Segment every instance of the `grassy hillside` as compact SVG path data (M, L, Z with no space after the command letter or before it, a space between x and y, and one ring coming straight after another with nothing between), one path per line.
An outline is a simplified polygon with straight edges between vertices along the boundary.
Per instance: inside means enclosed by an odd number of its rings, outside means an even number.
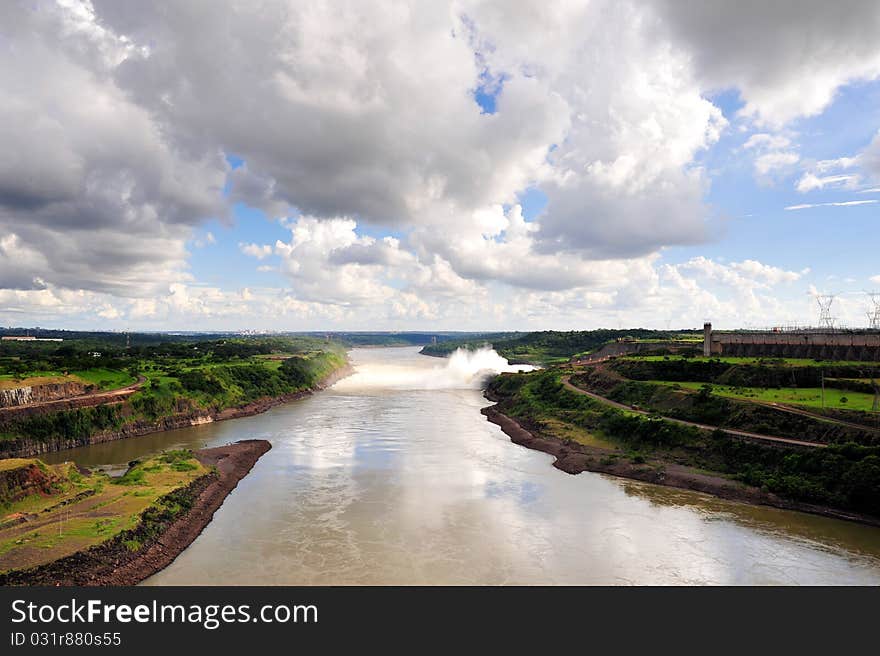
M0 443L22 437L44 441L60 438L81 441L100 431L120 430L127 424L156 421L179 413L211 412L239 406L265 398L282 396L311 388L346 363L345 349L340 343L305 337L232 339L166 343L111 350L97 356L82 351L78 344L66 344L53 350L40 349L27 355L0 357L0 366L8 376L22 376L21 381L35 371L58 371L107 389L126 385L138 379L145 379L143 386L123 404L97 406L26 416L4 416L0 422Z
M615 359L613 368L629 378L643 380L669 380L694 381L745 386L766 387L786 386L791 387L818 387L823 379L840 378L867 380L874 378L880 379L880 365L868 362L845 362L784 359L695 357L687 358L675 356L636 356Z
M628 380L609 375L600 369L589 368L584 372L573 375L571 381L579 387L598 393L614 401L678 419L732 429L824 443L840 443L853 442L865 445L880 445L880 433L874 431L790 413L781 409L752 403L746 397L718 394L716 387L704 383L691 386L679 383Z
M712 394L719 397L789 405L839 417L844 420L873 426L880 425L880 415L874 410L875 402L880 403L880 366L870 363L813 362L807 361L719 358L627 357L617 359L607 365L611 371L626 379L683 390L699 391L708 385Z
M561 383L562 369L555 368L526 374L504 374L495 378L488 390L499 401L498 410L527 427L543 434L592 446L609 444L607 458L627 457L635 463L644 462L647 457L720 474L795 500L862 512L880 516L880 446L867 446L851 443L836 443L825 448L793 449L734 439L720 431L710 432L669 422L658 416L645 416L619 409L565 389Z

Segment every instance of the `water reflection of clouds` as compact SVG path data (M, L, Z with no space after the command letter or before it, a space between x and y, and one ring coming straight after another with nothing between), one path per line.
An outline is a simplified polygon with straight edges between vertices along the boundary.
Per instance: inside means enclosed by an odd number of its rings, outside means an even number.
M538 484L526 481L502 481L488 480L485 486L485 493L487 498L495 498L508 497L512 498L522 505L527 505L534 502L540 497L543 485Z
M810 514L783 510L767 506L758 506L735 502L696 492L662 487L619 478L620 487L629 495L646 500L653 505L660 507L683 507L695 513L706 523L730 523L755 531L772 538L789 540L808 548L821 550L831 554L839 555L846 552L855 552L875 559L880 568L880 530L856 524Z

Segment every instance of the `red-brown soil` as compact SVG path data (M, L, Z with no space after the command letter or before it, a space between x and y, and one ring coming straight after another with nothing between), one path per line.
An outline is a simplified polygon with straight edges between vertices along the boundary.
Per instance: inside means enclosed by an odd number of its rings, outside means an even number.
M12 503L34 494L40 494L46 496L52 494L54 486L61 480L48 469L42 469L34 461L18 467L11 468L0 471L0 503Z
M165 526L158 536L150 536L137 551L131 551L124 543L130 536L120 535L109 541L47 564L30 569L0 574L0 585L42 585L115 586L134 585L169 565L186 547L190 545L208 524L227 496L253 467L259 458L272 447L266 440L244 440L233 444L198 451L194 454L205 466L214 466L216 470L193 481L184 491L192 501L191 509Z

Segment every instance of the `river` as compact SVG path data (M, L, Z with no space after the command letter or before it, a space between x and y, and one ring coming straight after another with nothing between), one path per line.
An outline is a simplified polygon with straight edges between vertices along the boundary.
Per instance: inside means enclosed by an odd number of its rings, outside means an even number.
M228 498L200 537L167 568L144 582L148 585L212 584L880 584L880 529L806 514L728 502L697 493L671 489L586 472L573 477L551 467L552 457L516 445L478 412L487 402L468 376L485 362L449 362L419 355L416 348L354 349L350 354L358 372L321 393L256 416L61 452L50 457L118 471L130 460L170 448L216 445L247 438L265 438L274 445Z

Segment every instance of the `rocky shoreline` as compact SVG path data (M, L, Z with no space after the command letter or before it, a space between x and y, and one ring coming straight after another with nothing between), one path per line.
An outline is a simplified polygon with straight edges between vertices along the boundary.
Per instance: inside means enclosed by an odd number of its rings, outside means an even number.
M190 506L187 511L158 527L154 524L147 527L142 520L138 526L94 547L37 567L0 574L0 585L79 586L123 586L136 584L167 566L185 549L189 546L209 523L225 499L243 477L248 474L261 456L271 449L271 444L264 440L245 440L225 446L205 449L195 452L196 459L214 471L197 479L181 490L174 492L176 500L185 499ZM125 544L136 538L142 547L132 552Z
M28 438L19 438L6 443L0 457L4 458L23 457L37 457L43 454L73 448L91 445L209 423L259 414L279 405L303 398L328 387L353 373L353 369L349 364L339 369L310 389L274 397L265 398L240 406L213 412L192 412L172 415L153 421L139 421L127 424L118 430L100 432L91 435L86 441L60 437L47 441L36 440Z
M833 508L788 500L771 493L722 476L697 471L685 466L649 458L644 463L635 463L624 457L611 458L612 453L604 449L587 446L544 434L533 428L527 428L501 412L493 405L480 410L487 420L497 425L516 444L555 456L553 466L569 474L576 474L586 471L607 474L654 484L696 491L733 501L755 505L762 505L803 512L880 527L880 518Z

